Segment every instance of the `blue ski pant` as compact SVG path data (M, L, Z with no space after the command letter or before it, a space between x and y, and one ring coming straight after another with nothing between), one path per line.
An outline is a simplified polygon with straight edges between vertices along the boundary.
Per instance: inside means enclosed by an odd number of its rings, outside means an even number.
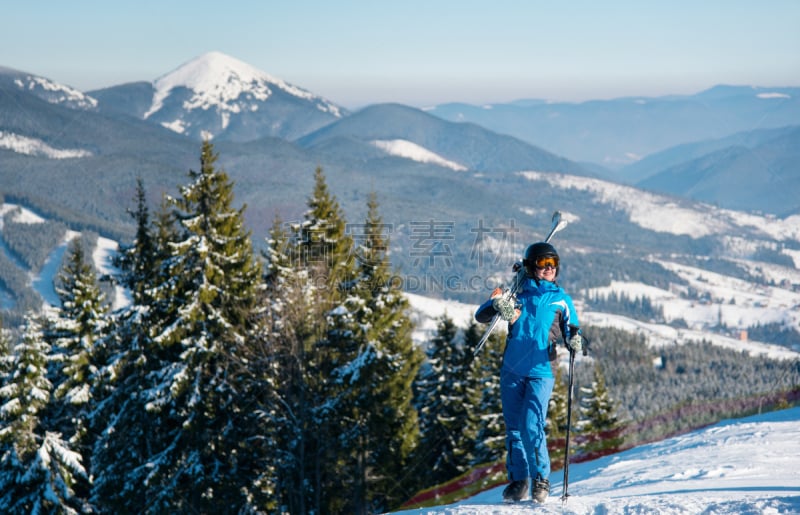
M522 377L506 370L502 370L500 384L503 415L505 423L507 457L506 461L508 476L511 481L521 480L529 477L533 478L550 479L550 462L545 431L548 405L555 382L554 378L536 378Z

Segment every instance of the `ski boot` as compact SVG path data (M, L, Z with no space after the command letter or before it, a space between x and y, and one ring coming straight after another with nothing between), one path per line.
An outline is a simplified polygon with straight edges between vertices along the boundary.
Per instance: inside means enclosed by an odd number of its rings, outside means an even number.
M528 483L527 478L522 480L513 481L503 490L503 499L507 502L516 502L521 500L526 497L528 490Z
M533 498L535 502L540 503L544 503L548 496L550 488L550 484L548 479L534 479L533 484Z

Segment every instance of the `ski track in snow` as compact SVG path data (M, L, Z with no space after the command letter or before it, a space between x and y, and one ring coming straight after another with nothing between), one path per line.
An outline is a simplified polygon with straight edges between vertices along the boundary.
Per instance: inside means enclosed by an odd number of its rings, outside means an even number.
M420 514L435 515L502 515L526 513L591 515L612 514L648 514L671 515L704 514L800 514L800 472L797 467L800 450L800 407L736 420L727 420L700 430L588 462L571 464L569 470L569 497L566 503L561 502L563 471L556 471L551 476L551 497L542 506L529 501L513 504L502 503L503 484L455 504L395 512L404 515Z

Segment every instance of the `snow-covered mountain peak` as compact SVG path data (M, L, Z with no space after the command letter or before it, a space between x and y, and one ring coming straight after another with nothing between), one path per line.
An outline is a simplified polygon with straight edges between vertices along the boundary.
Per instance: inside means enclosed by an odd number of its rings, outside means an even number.
M177 87L183 87L193 90L197 97L202 97L222 103L237 99L243 91L250 90L255 98L266 99L271 93L269 89L270 84L279 84L276 80L248 64L220 52L209 52L193 59L174 70L160 77L154 81L157 97L164 97L173 89Z
M160 77L154 81L155 94L151 108L145 115L145 119L162 108L165 100L177 88L186 88L192 92L183 102L184 109L215 109L221 112L237 113L250 110L257 110L259 102L265 101L272 95L275 88L282 90L290 95L316 104L318 109L329 112L335 116L341 116L338 107L309 92L270 75L242 61L217 51L212 51L194 58L171 72Z
M3 67L0 67L0 75L4 75L15 86L21 90L32 93L36 96L52 104L56 104L75 109L92 110L96 108L98 103L96 99L69 86L64 85L43 77Z

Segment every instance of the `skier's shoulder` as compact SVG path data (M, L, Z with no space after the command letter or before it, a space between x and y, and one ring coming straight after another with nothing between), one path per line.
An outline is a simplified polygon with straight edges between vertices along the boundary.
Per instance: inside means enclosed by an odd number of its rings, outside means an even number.
M562 287L556 283L545 283L540 290L543 296L552 302L558 302L560 303L565 302L572 306L573 304L573 300L569 293Z
M556 282L544 281L540 281L537 287L540 292L545 293L556 295L567 295L566 291Z

